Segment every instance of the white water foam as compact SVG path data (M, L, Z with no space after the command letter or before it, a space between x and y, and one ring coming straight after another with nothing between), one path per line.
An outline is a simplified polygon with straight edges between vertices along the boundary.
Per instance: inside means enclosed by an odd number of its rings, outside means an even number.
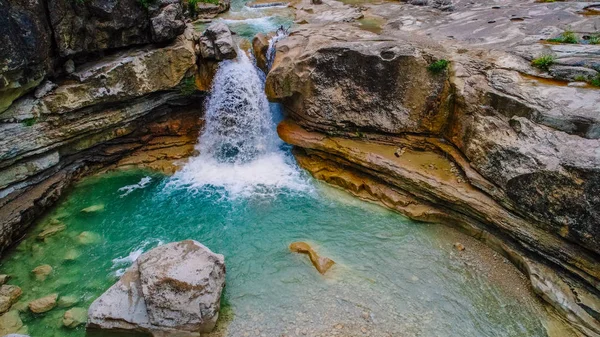
M122 187L117 190L120 192L125 192L119 196L121 197L121 198L128 195L129 194L135 190L144 188L151 182L152 178L147 176L145 177L144 177L136 184L129 185Z
M119 257L112 260L113 264L111 268L114 272L114 275L118 277L122 276L129 267L151 246L153 248L164 244L163 240L157 239L150 239L144 241L130 252L128 255Z
M289 154L281 149L283 143L278 137L275 130L274 114L278 111L271 110L264 91L264 77L260 77L260 72L248 58L244 52L238 52L238 60L222 61L213 81L211 95L206 104L205 125L196 148L201 154L190 159L186 165L167 182L167 188L185 188L198 191L215 188L225 191L227 197L247 197L255 195L275 195L284 191L307 191L312 189L305 176L298 168Z

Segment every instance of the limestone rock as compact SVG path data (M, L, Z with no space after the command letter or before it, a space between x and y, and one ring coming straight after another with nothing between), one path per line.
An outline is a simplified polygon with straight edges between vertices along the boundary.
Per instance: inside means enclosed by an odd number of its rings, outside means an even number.
M167 244L155 248L139 257L118 282L92 303L89 309L88 328L137 331L157 335L168 333L185 336L199 336L200 332L207 332L213 329L219 314L221 293L225 283L225 270L224 259L222 255L212 253L209 249L195 241L189 240Z
M21 295L22 291L20 287L13 285L2 285L0 288L0 314L10 310L11 306L16 302Z
M34 97L38 99L44 97L57 87L58 87L58 85L48 80L47 80L37 87L34 93Z
M13 310L6 313L0 315L0 335L3 336L15 333L21 332L24 327L18 312Z
M186 26L183 20L183 11L180 3L172 3L160 9L159 14L151 18L152 36L153 41L158 43L171 41L176 36L182 34Z
M10 276L6 274L0 274L0 286L4 285L10 278Z
M215 22L210 25L203 33L199 41L201 54L203 58L217 60L232 59L236 57L237 55L234 42L230 31L227 25L221 22Z
M0 113L8 108L15 99L32 89L41 82L47 73L51 71L52 60L51 55L51 33L45 10L44 2L38 1L5 0L0 2L0 44L3 48L0 48Z
M325 274L335 263L334 261L326 257L321 257L314 251L310 245L304 242L295 242L290 244L289 248L292 252L303 253L308 255L312 263L315 267L321 274Z
M252 43L253 54L255 57L257 66L266 73L268 72L267 65L267 54L269 46L269 36L262 33L259 33L253 38Z
M84 231L77 236L77 242L83 245L88 245L97 243L101 241L101 239L100 235L94 232L88 231Z
M230 0L219 0L217 4L206 2L201 1L197 3L195 9L188 10L191 16L195 19L209 19L213 18L219 14L229 10L230 6Z
M59 225L52 225L43 230L42 232L37 235L37 239L39 240L43 240L47 238L65 230L66 229L66 225L62 224L57 224Z
M40 281L44 281L51 273L53 269L50 265L44 264L46 265L41 265L33 269L32 272L35 276L36 280Z
M56 306L58 297L58 294L52 294L35 300L30 302L29 305L29 309L34 313L43 313L51 310Z
M104 211L105 207L104 204L99 204L90 206L87 207L82 209L81 212L84 213L95 213Z
M79 299L75 296L62 296L58 299L57 306L61 308L65 308L73 306L79 302Z
M63 317L63 325L69 328L74 328L87 322L87 310L83 308L76 307L66 311Z

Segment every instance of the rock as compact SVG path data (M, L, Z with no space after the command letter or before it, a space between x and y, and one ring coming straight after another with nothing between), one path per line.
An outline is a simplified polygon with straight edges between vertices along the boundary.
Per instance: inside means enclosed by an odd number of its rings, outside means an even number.
M68 59L63 66L63 68L66 74L73 74L76 70L74 61L72 59Z
M94 232L88 231L84 231L77 236L77 242L83 245L88 245L97 243L101 241L101 239L100 235Z
M56 306L58 297L58 294L55 293L35 300L30 302L29 305L29 309L34 313L43 313L51 310Z
M63 318L63 326L70 328L74 328L87 322L87 310L83 308L73 308L66 311Z
M594 70L589 68L573 66L552 65L549 70L550 75L557 79L567 81L589 81L597 77L600 74Z
M33 269L32 272L35 276L36 280L40 281L44 281L51 273L53 269L50 265L44 264L46 265L41 265Z
M259 33L253 38L252 43L253 54L255 57L257 66L266 73L268 72L267 65L268 61L267 60L267 54L269 46L269 36L262 33Z
M95 213L104 211L105 207L105 205L103 204L96 204L98 205L93 205L82 209L81 212L86 213Z
M34 97L38 99L44 97L57 87L58 87L58 85L48 80L47 80L37 87L34 93Z
M347 130L350 125L356 132L365 129L386 133L439 133L444 127L450 112L448 96L450 89L446 74L433 74L427 69L429 62L425 55L438 55L437 51L411 41L412 37L399 31L392 40L374 41L371 33L345 23L337 23L323 27L312 25L301 26L290 36L279 41L274 63L267 77L265 90L270 99L282 102L286 108L294 110L296 118L308 127L324 131L340 129ZM434 58L440 59L441 55Z
M180 3L173 3L161 8L159 14L151 18L152 36L153 41L159 43L171 41L176 36L182 34L185 29L186 25L183 20L182 7Z
M64 258L64 261L68 261L67 262L76 260L77 259L81 256L81 252L75 249L71 249L67 251Z
M97 328L111 330L124 330L155 334L155 335L166 334L198 336L200 332L209 332L214 328L219 314L221 293L225 283L225 270L224 259L222 255L212 253L209 249L195 241L189 240L167 244L155 248L139 257L118 282L92 303L89 309L88 328Z
M37 239L39 240L43 240L47 238L65 230L66 229L66 225L62 224L58 225L52 225L43 230L42 232L37 235Z
M78 298L75 296L62 296L58 299L57 305L61 308L65 308L73 306L79 302L79 298Z
M217 4L206 2L201 1L197 2L195 9L189 11L192 18L197 19L211 19L215 17L219 14L224 12L230 9L230 0L218 0Z
M235 58L237 54L231 33L227 25L221 22L215 22L210 25L203 33L199 40L201 53L202 57L206 59L218 60L231 59Z
M462 243L458 242L455 242L453 246L456 250L460 251L464 251L465 249L464 245Z
M12 305L10 310L14 310L20 312L24 312L28 310L28 303L22 300L17 302Z
M2 285L0 288L0 314L8 311L14 303L16 303L18 299L22 295L22 291L20 287L13 285Z
M10 276L6 274L0 274L0 286L4 285L10 278Z
M24 328L23 323L20 318L18 311L10 311L0 316L0 336L3 336L20 332Z
M0 95L0 113L7 109L13 101L37 86L51 70L52 65L51 50L51 33L45 10L44 2L38 1L5 0L0 2L0 43Z
M307 254L315 268L322 274L325 274L335 263L334 261L326 257L320 257L310 246L310 245L304 242L295 242L290 244L289 248L292 252L301 253Z

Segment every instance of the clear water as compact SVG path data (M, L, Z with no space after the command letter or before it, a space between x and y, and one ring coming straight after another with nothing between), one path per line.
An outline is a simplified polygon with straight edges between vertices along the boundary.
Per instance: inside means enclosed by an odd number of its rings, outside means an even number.
M276 105L267 104L262 88L264 77L241 52L239 60L222 63L206 107L206 128L199 139L199 155L172 177L141 171L110 173L85 179L1 261L0 272L12 275L11 283L23 288L22 303L53 293L78 298L77 306L87 308L92 301L113 284L140 254L163 243L193 238L226 257L227 275L222 314L215 336L341 335L346 336L546 336L539 314L532 302L510 295L455 257L450 240L438 226L416 223L384 209L349 198L312 180L296 166L287 148L275 135L275 124L281 117ZM20 315L33 337L68 336L85 336L85 328L69 329L62 327L61 319L67 308L56 308L44 314L35 315L25 310ZM307 241L322 255L337 262L325 276L319 274L304 255L291 253L287 247L294 241ZM65 224L67 229L40 242L36 237L46 226L57 222ZM35 280L30 271L41 264L51 264L54 272L44 281ZM82 232L97 240L86 242L79 240ZM92 206L99 211L86 213L81 210Z

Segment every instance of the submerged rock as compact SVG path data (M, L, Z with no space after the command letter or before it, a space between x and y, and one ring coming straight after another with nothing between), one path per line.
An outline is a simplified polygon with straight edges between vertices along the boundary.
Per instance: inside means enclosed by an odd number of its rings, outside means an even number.
M46 265L41 265L33 269L32 272L37 280L40 281L44 281L52 271L53 269L50 265L44 264Z
M23 326L23 322L21 320L18 312L13 310L6 313L0 316L0 336L4 336L10 334L22 332L26 332L26 327Z
M77 236L77 242L83 245L87 245L91 244L98 243L101 239L100 235L96 233L88 231L84 231Z
M69 328L74 328L78 326L86 323L87 319L87 310L83 308L76 307L66 311L63 317L63 325Z
M326 257L321 257L314 251L310 245L304 242L295 242L289 245L289 249L293 252L299 253L303 253L308 255L312 263L315 267L321 274L325 274L335 263L334 261Z
M105 207L105 205L103 204L96 204L98 205L93 205L82 209L81 212L86 213L92 213L104 211Z
M0 286L5 284L10 278L10 276L6 274L2 274L1 276L0 274Z
M73 306L79 302L79 299L75 296L61 296L58 301L58 307L64 308Z
M35 300L29 303L29 309L34 313L43 313L51 310L56 306L58 297L58 294L55 293Z
M77 259L81 256L81 252L77 250L73 249L70 249L65 255L64 260L68 262L69 261L73 261Z
M65 230L66 229L66 225L62 224L57 224L59 225L53 225L48 227L40 233L37 235L37 239L42 240L46 238L54 235Z
M214 328L219 314L221 293L225 284L225 271L224 256L214 253L197 241L187 240L157 247L139 257L118 282L92 303L89 309L88 328L96 328L112 330L123 330L148 333L158 336L169 334L185 336L199 336L201 332L209 332Z

